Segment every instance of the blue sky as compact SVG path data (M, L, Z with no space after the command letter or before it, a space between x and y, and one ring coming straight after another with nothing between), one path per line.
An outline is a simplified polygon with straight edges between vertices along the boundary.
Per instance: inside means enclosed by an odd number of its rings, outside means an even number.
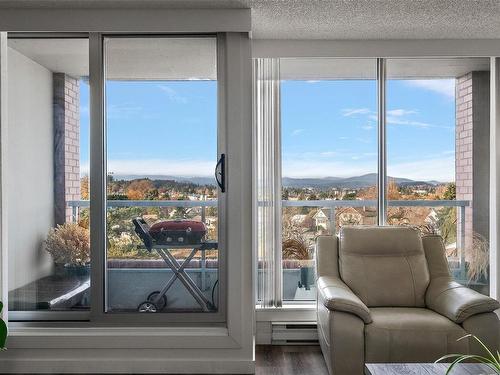
M353 176L377 172L377 113L376 80L334 80L328 81L284 81L281 86L282 146L282 158L283 176L298 177ZM389 176L429 180L454 181L455 117L454 80L389 80L387 84L387 132L388 172Z
M135 82L110 80L107 84L108 171L117 174L175 175L190 176L212 176L216 161L217 83L212 81ZM375 172L377 167L376 82L372 80L340 80L334 81L282 81L281 91L283 176L299 177L352 176ZM393 80L387 82L388 170L390 176L427 180L454 181L455 117L454 80ZM81 151L82 173L88 172L88 85L83 84L81 98Z
M217 140L216 136L217 116L217 83L213 81L198 81L143 82L111 81L106 84L107 116L107 137L108 171L117 174L174 175L187 176L212 176L217 158ZM82 169L84 173L88 170L88 141L84 141L82 136ZM88 123L88 112L81 111L81 123ZM82 95L82 104L89 99ZM82 133L88 131L82 125Z

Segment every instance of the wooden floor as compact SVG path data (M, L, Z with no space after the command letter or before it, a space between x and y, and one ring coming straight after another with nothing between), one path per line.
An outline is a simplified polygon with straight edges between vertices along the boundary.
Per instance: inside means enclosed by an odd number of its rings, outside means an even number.
M319 346L276 346L258 345L256 348L256 375L292 375L297 374L306 375L328 375L327 369Z

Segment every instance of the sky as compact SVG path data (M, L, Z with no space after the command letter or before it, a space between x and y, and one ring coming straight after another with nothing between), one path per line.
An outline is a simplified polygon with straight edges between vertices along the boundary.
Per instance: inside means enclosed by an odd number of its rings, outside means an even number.
M343 177L356 176L377 171L377 101L375 80L325 80L321 81L284 81L281 86L282 160L282 175L288 177ZM449 182L454 180L455 121L455 80L388 80L387 85L387 130L388 176L420 180L433 180Z
M216 81L181 81L151 82L109 81L106 86L108 171L118 175L151 175L212 176L216 161L217 85ZM345 177L377 172L377 145L376 80L326 80L322 81L281 81L282 165L284 177ZM449 182L454 180L455 121L455 82L451 79L437 80L388 80L387 85L387 130L388 176ZM89 98L88 85L83 82L81 93L81 157L82 173L88 173Z

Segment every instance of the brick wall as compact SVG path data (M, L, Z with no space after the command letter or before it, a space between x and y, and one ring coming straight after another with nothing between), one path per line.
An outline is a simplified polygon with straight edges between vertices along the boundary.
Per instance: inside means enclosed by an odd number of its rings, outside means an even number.
M473 200L473 112L472 83L473 79L472 72L456 79L456 147L455 151L456 195L456 200ZM472 207L466 207L465 218L465 226L466 236L465 247L468 248L471 244L473 226Z
M54 158L55 184L55 219L56 225L71 220L72 210L67 205L68 200L80 200L80 140L79 105L80 99L79 94L80 90L79 85L79 80L62 73L54 73L53 77L54 103L54 131L55 135L54 140L55 149Z
M470 207L465 208L465 249L469 249L472 243L472 235L474 231L488 238L489 226L489 113L490 109L489 102L489 72L474 71L456 78L456 184L457 200L468 200L472 202Z

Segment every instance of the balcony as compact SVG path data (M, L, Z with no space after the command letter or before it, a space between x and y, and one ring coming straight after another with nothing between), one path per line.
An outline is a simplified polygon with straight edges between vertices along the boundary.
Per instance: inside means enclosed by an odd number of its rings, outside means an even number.
M108 217L108 248L107 265L110 305L123 310L134 310L144 299L145 295L160 287L174 274L157 254L141 251L128 253L121 248L113 248L113 241L123 241L127 243L126 249L140 248L141 243L133 231L133 227L128 222L137 215L143 215L151 221L163 219L180 218L171 213L181 208L183 217L203 221L208 227L209 237L217 238L217 217L207 213L208 208L217 209L217 200L196 201L186 200L182 201L172 200L157 201L149 200L107 200L108 213L120 213L126 209L134 209L121 216L120 222L114 222ZM34 308L48 310L85 309L88 305L90 286L89 274L67 278L63 280L49 276L11 292L13 299L18 301L18 309L30 310ZM309 228L302 227L301 231L306 241L308 249L313 256L315 235L337 233L339 226L344 225L345 213L349 211L348 220L356 212L361 212L361 220L351 224L372 224L375 219L373 215L377 202L373 200L283 200L281 203L284 214L286 210L299 208L308 212L310 218L320 212L327 217L319 217ZM446 208L456 209L456 242L447 245L447 255L451 271L459 282L471 284L467 278L466 253L464 249L465 239L465 208L471 203L461 200L414 200L398 201L390 200L388 204L389 209L403 207L408 209L425 208L431 211ZM297 302L314 300L315 296L314 284L310 289L304 282L301 271L305 264L303 259L283 256L277 271L282 275L282 290L283 300ZM214 285L218 277L218 252L208 251L199 253L188 262L187 273L208 298L213 298ZM169 309L197 309L197 303L180 284L168 291ZM90 205L89 201L68 201L72 213L71 217L73 222L77 222L87 215ZM181 263L186 259L187 252L180 251L173 256ZM484 289L485 284L471 282L478 291ZM22 300L23 296L32 300L38 298L36 305ZM259 276L263 273L263 262L259 261ZM257 277L260 284L262 277ZM152 215L151 210L157 210ZM282 240L286 240L285 233Z

